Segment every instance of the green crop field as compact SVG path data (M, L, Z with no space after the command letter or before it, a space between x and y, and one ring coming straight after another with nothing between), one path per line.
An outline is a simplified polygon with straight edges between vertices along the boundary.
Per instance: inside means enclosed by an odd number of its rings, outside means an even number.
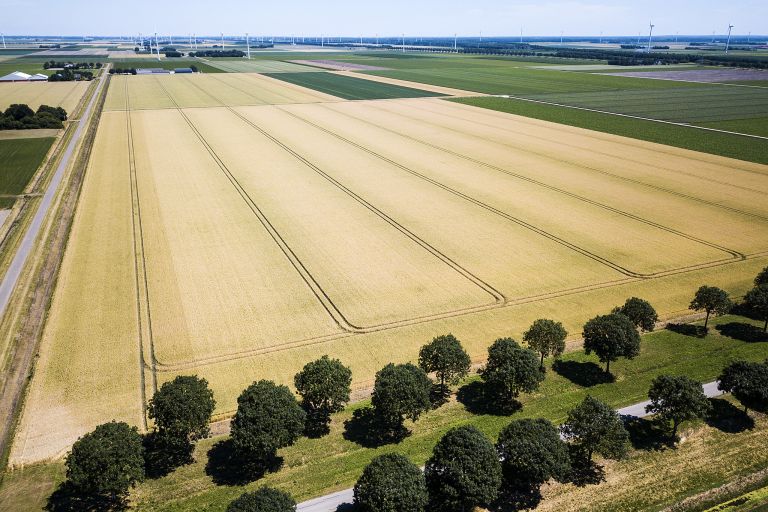
M163 59L159 61L155 59L145 58L141 59L111 59L109 60L114 68L160 68L170 70L177 68L189 67L193 65L197 67L200 72L207 73L222 73L224 71L197 59Z
M310 73L298 72L300 73L276 73L267 75L281 80L345 99L352 100L429 97L440 96L439 94L427 91L377 82L324 72Z
M664 330L643 336L641 355L632 361L622 360L612 366L617 382L592 385L576 376L596 371L595 359L580 351L568 353L562 358L574 372L560 374L550 369L539 392L521 397L525 408L509 417L469 410L460 402L452 401L410 425L413 433L400 444L367 449L343 437L344 421L351 419L352 411L368 403L357 404L334 416L330 434L320 439L301 438L295 446L279 451L285 462L282 469L246 486L250 490L266 484L286 490L299 500L319 495L330 490L350 487L373 456L388 452L402 453L418 464L424 463L438 439L452 426L473 424L494 440L511 419L543 417L557 423L564 421L568 411L589 394L618 407L645 400L650 381L659 374L687 375L702 382L712 381L726 364L739 359L758 361L765 359L765 344L741 341L720 335L717 326L735 323L758 324L742 317L726 316L713 320L707 337L699 338ZM760 419L757 429L736 434L726 434L702 425L693 425L689 437L701 441L684 443L678 450L647 451L637 450L625 461L608 467L608 483L581 489L569 485L550 488L541 507L565 509L572 493L590 493L590 510L618 509L620 503L633 503L633 510L657 510L684 497L730 481L768 463L768 452L755 448L766 441L765 419ZM224 510L227 503L243 491L243 486L215 484L206 472L207 453L221 437L199 443L195 462L161 478L147 481L131 493L131 503L136 510L171 511L194 510ZM0 510L17 510L38 508L63 476L61 461L7 473L0 489ZM659 467L674 470L675 464L685 464L686 472L673 479ZM708 457L728 457L728 464L713 465ZM655 488L665 492L647 493L650 478ZM465 384L471 384L477 377L471 377ZM613 483L614 474L620 484Z
M737 135L699 130L694 128L635 119L595 112L512 99L487 97L459 98L450 100L461 103L505 112L633 138L764 164L768 164L768 144L763 140ZM748 122L755 126L759 125L759 119Z
M22 193L27 184L42 162L55 139L51 138L0 140L0 208L7 208L13 205L14 198L5 196L13 196Z

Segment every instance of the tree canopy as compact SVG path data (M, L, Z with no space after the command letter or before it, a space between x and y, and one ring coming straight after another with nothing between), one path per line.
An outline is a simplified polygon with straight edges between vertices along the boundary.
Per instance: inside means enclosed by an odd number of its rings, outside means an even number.
M396 365L390 363L376 374L374 389L371 400L375 416L380 426L387 432L397 434L404 429L403 424L405 417L415 422L420 415L431 408L430 393L432 384L424 371L411 363Z
M67 113L62 107L53 107L46 105L41 105L35 113L27 104L11 104L4 112L0 113L0 130L19 129L36 129L41 128L58 129L63 128L63 121L67 119Z
M216 404L212 391L209 387L206 379L195 376L178 376L169 382L165 382L149 401L148 406L148 416L155 421L156 427L160 434L191 441L206 437L209 433L209 423Z
M322 358L306 364L301 371L295 375L294 380L295 387L302 398L302 406L307 413L306 431L308 435L315 436L329 432L330 414L341 411L349 401L351 392L352 372L337 359L330 359L326 354Z
M565 351L565 340L568 334L561 322L557 322L547 319L536 319L523 336L523 340L527 343L529 348L539 353L541 356L540 366L544 368L544 358L549 356L558 357Z
M455 385L468 374L471 364L471 360L459 341L451 334L435 337L430 344L422 346L419 355L419 366L427 373L435 373L442 388L446 389L448 384Z
M718 389L725 392L732 393L735 398L739 400L745 408L745 412L750 409L760 411L768 411L768 363L759 363L743 361L736 361L724 369L718 379Z
M68 482L76 491L87 495L106 496L117 498L124 496L134 484L141 481L145 478L142 439L136 428L122 422L113 422L96 426L95 430L78 439L74 444L65 462Z
M273 381L261 380L245 389L238 398L238 408L231 424L231 439L236 453L241 459L253 461L257 466L274 458L277 450L293 444L303 432L306 414L287 387L276 385Z
M253 492L246 492L230 503L225 512L295 512L296 508L296 501L287 493L280 490L268 487L263 487Z
M600 400L588 395L582 402L568 413L567 419L561 428L562 435L583 452L587 460L591 460L593 453L597 453L608 459L622 459L629 450L629 435L618 414L608 405Z
M434 447L432 455L425 465L425 477L431 504L433 509L443 511L470 512L477 507L486 507L496 499L501 482L501 469L496 451L492 443L475 426L463 426L449 430Z
M761 316L764 321L763 331L768 333L768 284L760 284L751 289L744 297L744 302L752 311Z
M364 470L362 475L354 487L354 502L363 512L396 512L409 511L416 512L423 511L428 502L428 494L424 475L418 467L402 455L392 453L375 457Z
M727 292L719 288L704 285L699 288L689 306L691 310L698 311L705 311L706 315L704 327L707 327L709 318L711 314L720 315L725 314L731 309L732 304Z
M570 459L566 443L561 439L557 428L546 419L524 419L513 421L501 431L496 446L499 457L501 461L504 479L509 485L515 488L537 487L551 479L563 481L567 478L570 470Z
M513 338L500 338L494 342L488 350L488 362L481 372L481 377L489 388L497 397L508 405L513 404L521 392L531 393L537 390L540 384L544 379L544 373L541 369L537 354L531 350L521 347Z
M686 376L660 375L653 380L648 394L651 403L646 408L646 412L653 414L662 420L673 424L672 436L676 435L679 425L683 422L706 416L711 411L711 404L706 396L700 383Z
M630 319L635 326L643 331L649 332L654 330L658 317L657 313L653 307L648 301L635 297L628 298L624 305L614 309L613 312L622 314Z
M764 284L768 284L768 266L767 266L761 270L755 278L754 282L755 286L758 286Z
M585 353L588 355L594 352L602 363L606 363L606 373L610 374L610 362L615 361L620 357L631 359L637 356L640 351L640 337L634 325L630 319L622 314L613 313L606 315L598 316L588 321L583 328L583 333Z

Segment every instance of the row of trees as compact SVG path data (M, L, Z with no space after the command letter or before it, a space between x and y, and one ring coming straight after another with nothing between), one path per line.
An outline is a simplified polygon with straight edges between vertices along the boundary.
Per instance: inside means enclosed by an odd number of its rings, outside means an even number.
M73 69L100 69L104 65L100 62L60 62L52 60L43 63L43 69L55 69L59 68L64 69L64 68Z
M93 72L84 70L74 70L67 68L61 70L48 77L48 82L76 81L89 81L93 79Z
M58 129L63 128L63 121L67 120L67 113L62 107L53 107L46 105L41 105L36 112L25 104L11 104L5 111L0 113L0 130L17 130L28 129L49 128Z

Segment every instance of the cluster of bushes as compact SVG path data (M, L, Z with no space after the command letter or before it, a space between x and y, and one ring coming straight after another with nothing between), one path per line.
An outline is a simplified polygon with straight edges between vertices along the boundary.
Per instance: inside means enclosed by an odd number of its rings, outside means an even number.
M45 69L61 68L64 69L73 69L77 70L82 69L99 69L104 65L100 62L59 62L53 60L44 62L43 67Z
M136 68L110 68L109 70L109 74L127 74L136 75L137 73Z
M35 113L27 104L11 104L4 112L0 113L0 130L18 130L27 129L50 128L58 129L63 128L63 123L67 118L67 113L63 108L41 105Z
M90 71L81 70L77 70L73 71L72 69L66 68L62 70L57 72L49 77L48 81L52 82L73 81L78 81L85 80L89 81L93 79L93 73Z
M170 50L163 52L165 56L166 57L173 58L177 58L182 57L186 54L179 52L175 50Z
M404 456L392 453L373 458L354 487L355 502L362 510L381 512L437 510L466 511L478 506L530 508L541 500L540 487L548 481L570 482L580 486L603 482L605 470L593 460L595 453L607 459L622 459L631 447L626 422L609 405L589 395L567 414L566 422L559 427L544 418L514 420L502 430L495 444L472 425L450 429L434 448L423 472ZM67 479L61 488L84 504L91 500L122 502L131 486L149 476L162 474L191 461L195 441L208 435L215 400L206 380L193 376L179 376L161 386L148 403L148 414L156 426L144 437L125 423L109 422L77 440L66 459ZM325 356L304 366L293 378L300 402L288 388L268 380L255 381L239 395L229 440L219 442L209 453L217 452L241 484L282 466L276 451L295 443L301 436L320 437L329 433L331 415L342 410L350 400L352 373L341 361ZM364 434L379 445L398 441L408 434L404 420L416 421L424 413L443 404L454 386L469 374L471 360L458 339L450 334L437 337L420 349L418 364L389 364L377 372L370 407L356 410L345 426L349 432L362 423ZM511 338L499 338L489 347L487 362L480 372L483 400L508 412L523 407L516 399L522 393L534 393L545 378L545 357L558 358L564 351L567 332L559 322L539 318L524 334L525 348ZM583 330L585 353L596 353L610 376L610 363L620 357L633 358L640 352L640 331L653 331L659 316L647 301L633 297L609 313L587 321ZM682 422L708 416L712 408L701 384L685 376L661 375L652 380L646 412L654 415L674 443ZM731 393L748 410L768 410L768 363L736 361L724 369L718 379L720 390ZM265 487L242 495L229 505L228 512L295 510L296 502L285 492ZM710 316L727 312L731 304L726 291L702 285L691 302L691 309L706 312L705 329ZM744 302L768 324L768 267L755 278L755 286Z
M246 54L242 50L206 50L194 52L190 52L189 55L191 57L209 57L213 58L220 57L244 57Z

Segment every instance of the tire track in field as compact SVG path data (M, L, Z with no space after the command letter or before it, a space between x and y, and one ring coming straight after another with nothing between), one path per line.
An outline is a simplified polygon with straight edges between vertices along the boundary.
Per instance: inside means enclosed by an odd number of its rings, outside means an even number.
M208 143L173 97L156 77L157 83L169 99L175 106L175 108L185 121L219 168L251 210L300 276L304 281L338 327L344 331L351 332L363 332L361 328L353 324L347 319L310 272L255 202L251 198ZM217 101L221 101L201 88L200 89Z
M340 140L425 181L518 225L582 255L606 266L626 276L641 279L647 279L653 277L658 277L683 268L698 268L714 263L720 263L731 260L722 260L684 267L646 274L634 271L623 266L580 246L499 209L416 171L404 165L378 153L366 147L284 109L279 109L287 114Z
M137 180L131 114L126 79L126 121L131 191L131 201L134 254L134 265L136 285L137 318L138 328L139 357L143 428L147 428L146 408L147 404L145 368L149 368L151 372L151 383L153 392L157 392L157 361L155 354L153 335L151 324L151 312L146 269L146 263L138 186ZM145 355L145 339L149 342L150 361L148 365Z
M462 116L440 112L417 106L413 106L414 109L455 119L459 121L488 127L545 142L552 142L549 139L506 127L502 127L496 124L487 123L473 119L468 119ZM763 194L763 191L735 185L731 183L701 176L676 169L659 166L655 167L676 174L686 175L704 181L709 181L723 185L727 185ZM534 151L524 147L499 142L499 143L526 153L533 154L560 162L570 163L575 166L598 172L605 173L605 171L569 161L555 158L550 155ZM618 160L643 165L643 162L606 152L589 149L590 152ZM706 164L713 164L710 160L698 158L694 155L699 152L682 148L675 148L690 152L691 156L685 155L686 159ZM540 124L531 122L533 120L547 123L547 121L509 113L519 118L521 123L536 126L541 126ZM738 167L732 167L732 169L742 172L753 174L763 177L768 176L764 172ZM559 145L583 151L586 149L578 145L559 141ZM581 128L585 132L582 136L598 140L606 140L601 137L590 134L590 130ZM483 109L480 111L488 111L485 115L489 116L495 113L504 114L508 113L480 107L473 107ZM662 153L677 157L681 156L661 150ZM617 135L599 131L600 134L622 137ZM459 105L472 106L464 103L458 103ZM648 143L658 145L664 147L660 143ZM630 139L642 142L649 142L636 139ZM621 176L609 174L616 177L621 178ZM640 183L652 187L644 182ZM711 155L717 157L719 155Z
M464 277L493 297L494 303L458 309L448 312L409 318L404 320L362 327L356 326L357 332L372 332L410 323L448 317L464 313L497 307L505 303L509 300L491 285L469 271L420 237L403 226L332 177L281 141L251 121L231 107L226 106L229 111L248 125L258 131L265 137L338 188L407 237ZM208 143L183 112L179 109L190 125L196 132L205 145L209 147ZM200 90L221 103L220 99L195 84ZM218 155L210 147L209 151L218 159ZM243 188L244 195L252 202L253 201ZM239 182L232 176L239 187ZM226 169L225 164L221 163Z
M744 259L745 255L740 252L694 236L678 230L625 211L586 197L537 180L527 176L471 157L444 147L386 128L360 117L345 113L328 106L323 106L334 112L375 127L381 130L465 160L480 166L511 176L515 178L598 207L669 233L729 254L734 259ZM430 126L441 127L435 123L424 122ZM651 277L656 274L644 274ZM713 260L717 262L726 260ZM386 112L391 112L373 107Z
M768 216L749 212L681 192L656 185L650 184L640 180L619 175L591 166L539 152L512 144L495 142L500 145L509 147L522 152L535 155L546 159L602 174L674 195L712 206L728 210L747 216L755 217L764 220L768 220ZM466 119L462 117L448 114L441 114L464 122L468 122L506 131L508 132L546 142L552 142L545 138L483 122ZM761 194L766 192L749 188L676 170L663 167L657 167L675 174L687 175L696 179L734 187ZM641 165L647 165L639 161L618 156L603 152L590 150L590 152ZM768 176L764 173L747 169L733 168L741 172L746 172L763 177ZM560 145L584 151L583 147L558 141ZM420 118L416 118L405 114L395 113L401 116L425 122ZM416 107L411 108L435 114L432 110ZM703 163L712 163L705 160L690 158ZM450 128L446 129L458 133L462 133Z

